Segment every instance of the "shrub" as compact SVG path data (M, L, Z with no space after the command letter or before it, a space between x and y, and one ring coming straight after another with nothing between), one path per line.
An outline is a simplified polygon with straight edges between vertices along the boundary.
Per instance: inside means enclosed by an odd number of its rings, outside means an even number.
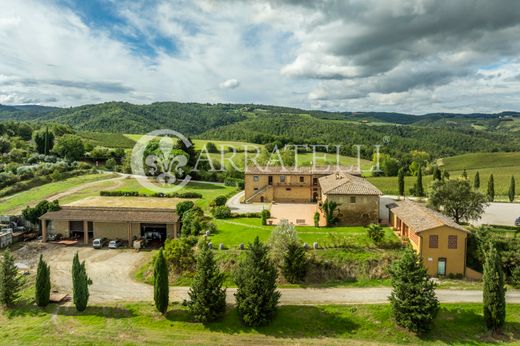
M182 218L183 214L187 211L191 209L195 206L194 202L190 201L185 201L177 203L176 207L176 211L178 215Z
M326 202L322 204L322 209L325 217L326 223L327 226L331 226L335 224L337 221L337 216L335 212L338 206L337 202L331 201L326 201Z
M225 277L219 270L212 251L206 242L202 242L200 252L197 261L197 270L190 289L188 293L190 298L187 304L189 310L195 320L199 322L206 322L213 321L222 316L225 311L226 305L226 289L222 288Z
M270 211L264 209L260 214L262 225L266 225L267 223L267 219L270 218Z
M49 304L50 298L51 283L50 278L50 268L44 260L42 255L40 255L37 271L35 285L35 300L37 305L41 307L45 307Z
M227 201L227 197L222 195L217 197L211 202L210 206L214 207L223 206L225 205Z
M271 257L277 265L281 265L281 264L290 244L299 244L298 236L296 231L293 225L286 220L281 220L279 224L276 226L271 235L268 242L271 250L270 253Z
M314 226L317 228L319 228L320 214L317 210L314 214Z
M282 267L282 273L289 283L293 283L302 282L305 278L307 267L307 262L305 252L303 248L300 244L296 243L290 243L287 248L287 252L284 256Z
M116 160L113 158L111 158L107 160L105 164L106 169L110 170L114 170L116 168L117 164Z
M222 206L218 206L212 209L212 213L215 218L218 219L223 219L230 218L231 216L231 209L228 207L224 205L220 205Z
M196 238L192 237L183 237L176 239L169 239L165 241L163 254L165 259L171 266L175 273L181 273L187 271L192 271L194 267L196 261L193 248L194 245L193 240L194 238L196 244Z
M383 239L385 234L384 230L380 225L376 224L370 224L367 229L367 234L370 239L376 244L380 243Z
M260 242L259 238L256 236L254 243L250 245L244 261L240 263L235 276L235 283L237 284L236 301L236 307L240 320L245 324L249 326L259 326L264 325L270 322L276 313L280 295L276 288L277 271L274 265L269 258L268 253L268 248Z
M425 267L424 267L420 256L413 250L408 248L403 255L391 268L390 273L392 277L392 282L393 290L389 298L392 306L392 312L397 324L411 331L418 333L423 333L429 330L434 319L439 309L439 303L435 294L435 283L430 280Z
M160 249L159 253L155 260L154 269L154 299L155 305L157 310L163 314L167 312L169 301L169 291L168 272L168 268L162 249Z
M181 232L182 236L188 236L192 235L195 236L199 235L204 228L206 224L202 210L198 207L194 207L187 211L182 214L182 223Z
M511 287L512 285L515 289L519 289L520 287L520 265L515 266L511 272L510 281Z

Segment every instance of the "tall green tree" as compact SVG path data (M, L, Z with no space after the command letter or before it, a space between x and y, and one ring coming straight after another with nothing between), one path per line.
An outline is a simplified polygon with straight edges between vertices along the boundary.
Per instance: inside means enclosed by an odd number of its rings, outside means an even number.
M35 285L35 299L37 306L44 307L48 305L50 301L51 282L50 277L50 267L43 259L43 255L40 255L40 258L38 264Z
M305 251L301 244L292 242L288 244L286 253L284 255L282 263L282 271L283 275L289 283L296 283L304 281L307 271L307 261Z
M206 242L203 242L197 260L197 270L188 294L190 298L187 305L190 312L194 319L199 322L208 322L213 321L219 318L224 314L226 307L226 289L222 287L225 277L219 270L212 251Z
M475 174L473 185L473 186L475 190L479 190L480 186L480 176L478 170Z
M405 172L404 168L400 168L398 172L398 186L399 196L404 196L405 192Z
M423 333L428 331L439 309L439 303L435 294L435 283L430 280L421 258L413 249L407 248L403 255L391 268L392 293L389 298L392 308L393 315L397 324L407 329L417 333Z
M3 257L0 263L0 303L4 306L12 306L18 297L23 284L21 276L19 275L17 267L15 265L14 258L11 253L9 249L6 249L3 254Z
M491 174L488 181L487 193L487 197L490 202L493 202L494 200L495 195L494 180L493 174Z
M277 272L275 265L269 258L267 246L261 243L257 236L247 251L245 260L240 263L235 275L235 282L237 285L237 292L235 293L237 310L240 320L245 324L249 326L257 326L264 325L270 322L276 313L279 300L280 294L276 286Z
M81 312L85 310L88 304L89 296L89 290L88 286L92 283L90 279L87 274L86 269L85 262L80 262L78 253L76 253L73 259L72 269L73 297L73 301L75 306L77 310Z
M512 176L511 179L509 188L508 193L509 201L512 202L514 201L516 193L515 180L514 176Z
M475 220L480 218L484 211L485 206L487 206L487 200L485 196L479 192L472 190L469 181L461 179L455 179L457 180L437 181L432 185L429 201L429 205L435 209L448 216L458 223L465 221Z
M46 128L33 132L32 137L34 144L35 142L36 149L38 153L47 155L53 148L54 142L55 137L53 132L48 130L48 127L44 127Z
M169 301L169 291L168 272L168 268L163 252L162 248L161 248L155 260L154 271L154 299L155 305L157 310L163 314L167 312Z
M433 168L433 173L432 173L434 181L435 180L440 181L442 178L441 173L442 175L441 171L437 165L434 165Z
M494 246L490 245L486 255L484 266L483 279L484 283L483 292L483 299L484 319L487 328L494 331L499 331L505 322L506 308L505 296L504 275L500 259L498 254Z
M418 197L422 197L426 194L424 194L424 190L422 176L422 169L423 168L419 167L417 173L416 183L415 183L413 191L414 192L414 196Z
M66 134L57 139L56 143L52 151L59 156L64 158L70 161L78 161L84 156L85 152L85 148L84 144L82 140L79 136L70 134Z
M468 175L466 169L464 169L461 176L463 179L468 179Z

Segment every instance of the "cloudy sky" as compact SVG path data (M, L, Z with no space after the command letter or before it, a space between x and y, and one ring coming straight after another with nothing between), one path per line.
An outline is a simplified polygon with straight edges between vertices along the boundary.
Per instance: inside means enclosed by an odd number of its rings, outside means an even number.
M158 101L260 103L329 110L356 111L395 111L419 114L438 111L459 112L520 110L520 0L380 0L283 0L261 1L213 0L172 1L132 0L0 0L0 104L38 104L64 106L119 100L142 104Z

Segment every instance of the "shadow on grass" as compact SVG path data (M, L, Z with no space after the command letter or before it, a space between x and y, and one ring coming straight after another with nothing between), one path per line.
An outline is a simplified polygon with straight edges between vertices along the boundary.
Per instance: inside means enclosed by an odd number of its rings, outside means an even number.
M511 321L507 321L501 333L494 334L486 329L482 313L482 305L476 304L471 306L466 306L462 308L459 306L452 306L446 305L441 308L431 331L424 335L420 335L419 338L424 341L433 341L448 344L480 345L484 343L489 344L496 344L520 340L520 323Z
M75 306L71 305L60 305L56 312L57 315L68 316L94 316L106 318L112 318L116 319L129 318L136 317L137 315L134 311L127 309L119 307L107 307L97 306L87 307L86 311L80 312L76 310Z
M257 333L278 338L300 338L331 337L355 332L360 326L350 319L339 314L328 311L318 306L280 306L276 315L272 322L265 326L255 327L250 327L242 324L235 308L228 306L225 316L219 321L204 324L205 328L210 331L228 334ZM171 321L190 323L195 323L187 310L177 310L167 313L166 318Z
M190 182L188 186L187 185L187 189L194 190L222 190L227 188L225 187L227 186L208 183Z

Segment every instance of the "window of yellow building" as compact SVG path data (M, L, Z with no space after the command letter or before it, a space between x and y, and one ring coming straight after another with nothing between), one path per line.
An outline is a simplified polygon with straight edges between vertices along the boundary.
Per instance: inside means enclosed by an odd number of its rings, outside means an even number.
M438 235L430 235L429 238L429 248L438 248Z
M449 235L448 238L448 248L451 249L457 249L457 243L458 239L456 235Z

